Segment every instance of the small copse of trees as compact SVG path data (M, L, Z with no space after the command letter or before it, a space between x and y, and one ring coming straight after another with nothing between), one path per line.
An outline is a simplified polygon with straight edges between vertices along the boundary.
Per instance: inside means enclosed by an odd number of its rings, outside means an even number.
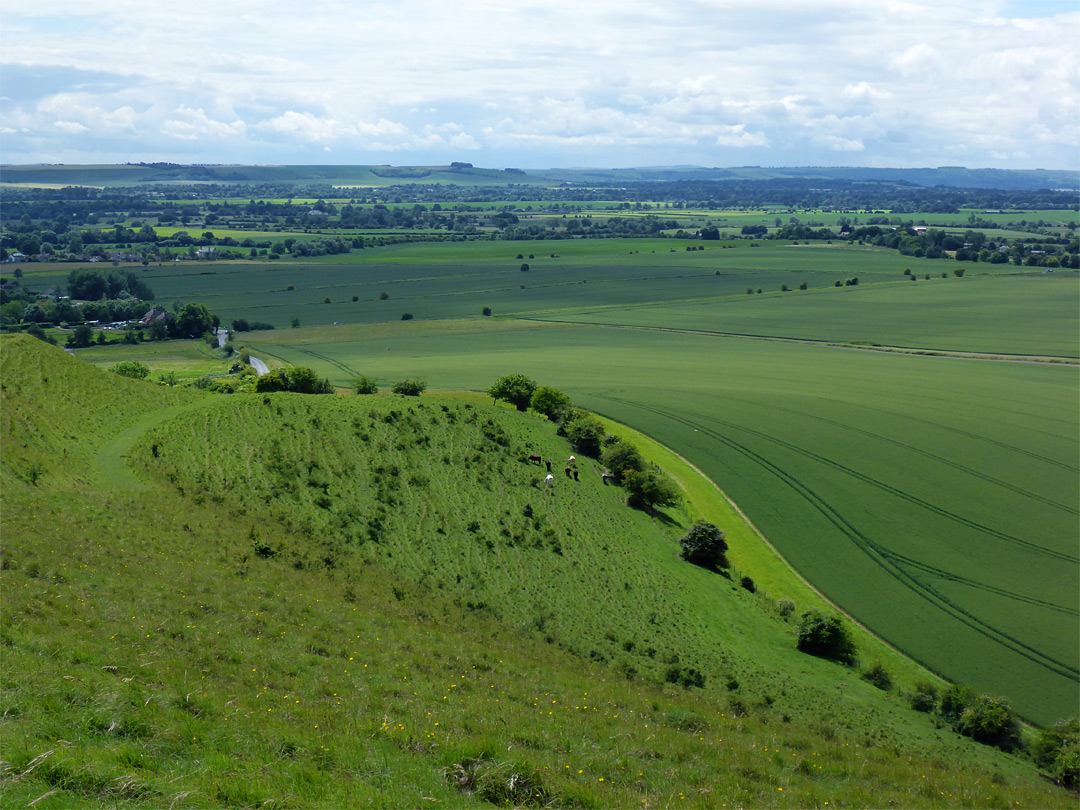
M130 360L119 362L111 366L109 370L121 376L129 377L135 379L146 379L150 373L150 368L139 361Z
M281 391L308 394L330 394L335 393L327 378L320 380L312 369L302 366L295 367L274 369L259 377L256 383L256 391L260 393Z
M353 388L356 394L361 395L370 395L377 394L379 390L377 383L372 378L362 375L353 381Z
M642 471L628 471L624 478L624 485L628 493L627 503L633 507L647 510L662 506L672 506L679 502L679 489L673 481L656 468Z
M815 656L834 660L847 665L854 665L856 652L854 641L848 628L839 616L824 614L817 610L810 610L803 614L798 631L797 640L797 648L801 651Z
M660 506L669 506L678 502L680 492L676 484L657 468L647 466L638 451L630 444L607 432L602 423L588 412L574 407L566 394L553 388L541 386L523 374L511 374L498 379L487 391L491 397L509 402L522 412L530 407L558 424L557 435L564 437L571 443L575 453L589 458L601 460L616 483L622 483L627 493L627 503L634 508L649 509Z
M729 565L726 555L728 548L725 537L725 533L715 525L706 521L697 521L680 540L682 555L685 561L713 570L725 568Z
M1032 755L1036 764L1042 769L1057 783L1067 788L1075 790L1080 782L1080 722L1074 717L1056 723L1042 730L1032 745Z
M426 388L426 382L415 379L405 379L394 384L392 388L393 393L405 396L420 396Z
M548 386L537 386L532 395L530 407L553 422L559 422L572 406L569 396L555 388Z

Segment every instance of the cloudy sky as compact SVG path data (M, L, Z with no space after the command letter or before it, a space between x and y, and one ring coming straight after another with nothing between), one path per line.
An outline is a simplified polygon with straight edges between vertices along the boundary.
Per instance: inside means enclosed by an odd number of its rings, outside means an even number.
M274 164L356 163L427 164L461 160L488 167L820 165L1001 167L1076 169L1080 163L1080 0L606 0L184 0L0 0L0 162L13 163L172 162Z

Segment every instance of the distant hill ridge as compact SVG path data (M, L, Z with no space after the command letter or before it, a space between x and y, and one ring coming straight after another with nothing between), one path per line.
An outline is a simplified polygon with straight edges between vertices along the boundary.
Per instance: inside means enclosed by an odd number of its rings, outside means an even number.
M481 186L515 184L561 185L615 185L634 182L812 179L853 182L888 182L919 186L1009 190L1080 189L1080 173L1067 170L970 168L955 166L916 168L832 167L686 167L534 169L487 169L464 164L437 166L292 165L288 166L194 165L151 163L145 164L89 165L66 164L46 165L7 165L0 167L0 182L11 183L125 186L161 183L286 184L313 184L375 186L415 183Z

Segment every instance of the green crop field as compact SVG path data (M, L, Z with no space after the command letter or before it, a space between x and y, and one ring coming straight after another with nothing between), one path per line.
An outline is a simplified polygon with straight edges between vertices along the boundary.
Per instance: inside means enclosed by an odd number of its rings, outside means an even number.
M955 269L952 263L901 256L885 249L840 245L801 246L767 243L752 248L749 243L711 243L703 250L674 249L671 240L615 239L517 242L418 243L366 249L316 259L269 262L176 262L139 269L140 277L153 289L158 301L198 300L220 315L226 324L237 316L286 326L297 316L304 326L397 320L406 311L419 320L474 316L487 306L497 315L523 315L589 307L696 300L745 295L747 289L778 293L784 284L793 289L804 283L816 291L857 276L861 282L905 280L903 270L932 275L932 284L944 283L939 274ZM55 264L55 274L36 272L34 282L43 287L64 285L67 269ZM1006 275L1005 265L977 265L970 273Z
M678 329L842 343L854 343L942 350L1077 358L1080 354L1076 324L1076 274L1046 275L935 279L838 289L828 288L712 301L630 307L611 307L560 313L558 319L610 325Z
M161 301L202 300L227 323L237 316L277 324L275 331L244 333L237 340L271 361L311 366L341 387L361 373L387 382L419 375L436 388L482 390L501 374L518 370L570 392L575 401L641 430L689 458L727 492L803 575L879 635L950 679L1008 695L1025 716L1042 723L1077 710L1077 505L1080 495L1076 365L1006 363L802 345L797 341L906 347L915 352L953 351L1077 358L1077 274L1001 265L970 264L963 279L951 275L956 263L914 258L863 246L708 242L703 250L672 250L671 239L413 244L371 249L309 261L182 263L139 271ZM834 287L857 275L860 285ZM479 318L486 305L497 318ZM106 364L108 348L93 357Z

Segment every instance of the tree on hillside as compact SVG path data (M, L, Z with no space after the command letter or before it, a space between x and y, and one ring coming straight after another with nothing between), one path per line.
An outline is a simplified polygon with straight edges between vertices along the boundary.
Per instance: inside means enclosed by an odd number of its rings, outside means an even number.
M295 366L288 368L280 368L274 369L259 377L256 383L256 391L262 393L266 392L283 391L308 394L333 394L333 388L327 379L320 380L312 369L302 366Z
M529 407L533 394L537 387L536 382L522 374L512 374L501 377L488 390L488 394L495 400L504 400L515 406L518 410L523 412Z
M838 661L850 665L855 662L855 644L850 632L839 616L824 614L816 610L810 610L803 615L798 632L797 647L800 651L813 655Z
M394 384L392 388L393 393L406 396L420 396L426 388L426 382L415 379L405 379Z
M601 455L601 462L620 482L628 471L642 471L645 467L645 462L636 447L629 443L618 439L605 447Z
M353 381L353 388L356 394L361 395L370 395L377 394L379 389L377 383L371 378L364 374Z
M624 485L629 495L628 504L633 507L647 510L661 506L672 506L678 502L679 490L676 484L669 478L657 470L628 470L624 477Z
M150 368L139 361L130 360L119 362L110 367L110 371L119 375L136 379L146 379L150 373Z
M1019 722L1006 699L988 695L978 695L975 699L961 714L957 724L957 729L962 735L970 737L984 744L994 746L1008 752L1020 747L1021 739Z
M555 388L548 386L538 386L533 392L530 403L530 407L547 417L550 421L556 422L562 417L563 413L571 407L571 401L569 396Z
M560 435L565 435L578 453L593 458L599 458L606 431L602 424L594 417L584 411L572 409L564 418L559 430Z
M314 371L308 367L298 366L289 369L289 390L294 392L308 394L333 394L333 388L327 379L319 379Z
M287 370L283 368L275 368L257 378L256 385L256 392L263 393L281 391L289 391L289 383Z
M1075 788L1080 778L1080 724L1075 717L1058 722L1042 730L1032 746L1032 755L1037 765L1048 773L1058 783L1068 788Z
M725 539L725 533L713 524L705 521L697 521L680 540L683 558L688 562L714 570L728 567L726 553L728 546Z

